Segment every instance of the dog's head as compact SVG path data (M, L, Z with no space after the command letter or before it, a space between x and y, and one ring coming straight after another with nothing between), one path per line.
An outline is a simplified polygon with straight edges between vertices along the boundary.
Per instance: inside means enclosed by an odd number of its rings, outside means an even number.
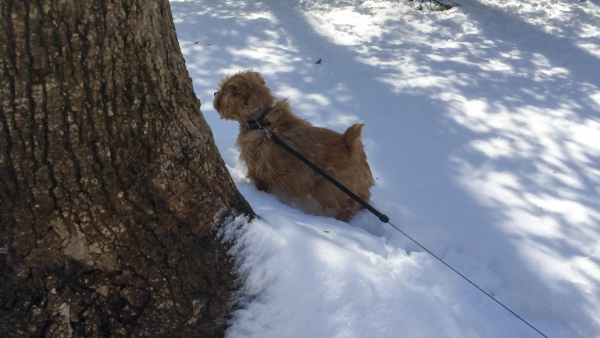
M256 119L262 114L263 110L271 105L275 100L270 90L266 85L265 81L259 73L251 71L246 71L224 78L219 81L219 90L214 94L213 106L223 119L235 120L241 122Z

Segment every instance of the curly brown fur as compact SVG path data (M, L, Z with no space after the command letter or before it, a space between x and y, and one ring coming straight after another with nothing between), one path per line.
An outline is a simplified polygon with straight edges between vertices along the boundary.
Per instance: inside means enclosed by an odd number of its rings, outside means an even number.
M364 124L356 124L348 128L343 134L327 129L313 126L308 122L295 116L286 100L276 100L260 74L252 71L245 71L223 79L219 83L219 91L215 93L213 104L222 118L240 122L240 132L236 144L241 150L240 159L248 167L248 177L259 190L268 192L279 191L293 198L303 199L309 195L317 201L324 210L331 209L335 210L335 218L347 222L363 207L277 144L267 138L261 130L249 130L244 122L260 118L265 110L271 108L265 118L271 123L267 129L364 200L369 200L370 190L374 183L360 137Z

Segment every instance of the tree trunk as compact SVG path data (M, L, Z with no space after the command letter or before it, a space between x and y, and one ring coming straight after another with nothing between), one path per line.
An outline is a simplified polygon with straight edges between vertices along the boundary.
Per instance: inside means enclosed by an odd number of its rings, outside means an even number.
M70 337L97 336L207 337L222 336L228 303L236 287L227 245L215 237L216 228L229 216L242 213L252 215L250 207L236 189L216 149L210 129L203 118L176 37L168 1L114 0L96 1L0 0L0 337Z

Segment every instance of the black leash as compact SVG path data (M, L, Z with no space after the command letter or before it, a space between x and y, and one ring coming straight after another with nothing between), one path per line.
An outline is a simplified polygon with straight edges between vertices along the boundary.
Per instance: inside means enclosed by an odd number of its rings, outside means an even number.
M473 282L456 270L440 258L438 257L422 245L408 235L397 227L388 221L387 223L393 227L416 244L435 258L475 287L512 314L530 327L544 337L549 338L529 323L507 307Z
M390 225L413 242L472 285L530 327L545 338L549 338L510 309L481 288L426 248L390 222L388 216L380 212L326 173L307 159L302 155L290 147L282 141L275 135L269 132L265 127L270 125L269 121L263 119L269 111L265 110L259 119L246 122L246 126L252 130L259 130L265 133L267 138L271 139L277 144L305 163L312 169L337 187L376 216L382 222Z

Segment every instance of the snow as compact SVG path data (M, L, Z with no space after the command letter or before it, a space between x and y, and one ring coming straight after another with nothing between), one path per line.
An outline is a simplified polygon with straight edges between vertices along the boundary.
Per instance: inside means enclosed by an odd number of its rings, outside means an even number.
M211 105L218 78L246 69L259 70L278 97L288 97L297 114L314 124L343 132L351 123L366 123L362 138L376 182L370 203L389 216L392 222L549 337L600 337L600 5L597 0L457 0L462 6L439 12L428 3L401 1L306 0L302 1L199 0L171 3L179 41L205 117L211 127L219 149L237 185L261 219L246 225L240 218L226 229L227 236L238 238L232 251L239 259L244 285L239 297L242 307L235 312L226 337L542 337L391 227L364 210L348 224L326 217L308 215L253 187L246 178L235 147L238 127L235 122L220 120Z

